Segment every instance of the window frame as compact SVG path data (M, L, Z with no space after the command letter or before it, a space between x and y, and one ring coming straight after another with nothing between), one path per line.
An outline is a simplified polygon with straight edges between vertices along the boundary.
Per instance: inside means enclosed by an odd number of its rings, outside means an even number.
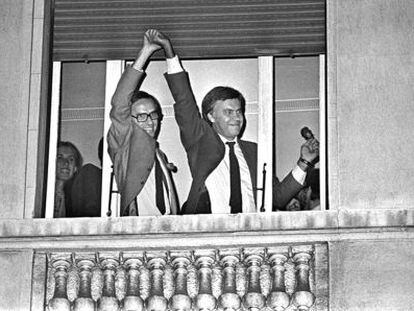
M272 213L272 201L273 197L272 184L272 177L274 170L274 142L276 138L275 125L275 79L274 75L275 69L275 56L257 56L258 72L258 98L257 102L258 110L257 116L258 120L258 132L257 141L258 145L257 182L257 212ZM50 122L48 160L46 206L45 218L53 218L54 204L56 159L59 125L59 116L61 88L61 61L53 62L52 76ZM319 106L320 160L320 178L321 210L327 209L326 150L326 81L325 77L326 67L325 54L320 54L319 59ZM111 99L126 64L125 60L106 60L106 67L104 121L104 130L103 137L106 138L111 122L109 116L111 105ZM110 192L112 165L108 152L103 152L101 204L101 217L119 217L119 203ZM267 175L264 187L262 176L264 164ZM107 141L104 138L103 150L108 150ZM265 188L265 197L263 201L263 188ZM107 211L111 202L111 213ZM260 209L264 201L264 210ZM113 184L116 188L116 183L114 179Z

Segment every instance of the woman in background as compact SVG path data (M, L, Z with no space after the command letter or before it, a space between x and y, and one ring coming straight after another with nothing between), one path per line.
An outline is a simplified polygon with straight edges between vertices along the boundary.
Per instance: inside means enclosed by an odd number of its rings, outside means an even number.
M73 143L65 141L58 142L56 165L55 197L54 212L54 218L67 217L67 210L71 208L71 190L74 179L82 166L83 159L78 149Z

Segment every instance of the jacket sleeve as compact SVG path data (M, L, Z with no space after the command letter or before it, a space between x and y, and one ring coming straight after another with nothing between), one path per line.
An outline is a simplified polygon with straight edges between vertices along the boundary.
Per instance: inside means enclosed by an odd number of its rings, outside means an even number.
M122 75L111 101L111 109L110 113L111 125L107 137L109 154L114 164L114 170L116 173L118 187L121 187L121 184L124 179L126 165L122 163L128 160L125 151L132 133L132 123L130 115L131 98L135 89L140 86L145 77L145 73L140 72L128 66Z
M300 183L296 181L291 172L280 182L277 177L273 179L273 211L278 210L285 210L286 206L289 202L303 187Z
M180 134L183 145L187 151L198 141L209 126L207 122L202 119L197 105L190 85L189 77L187 72L181 72L173 74L164 74L175 102L174 106L175 116L177 122L180 129Z

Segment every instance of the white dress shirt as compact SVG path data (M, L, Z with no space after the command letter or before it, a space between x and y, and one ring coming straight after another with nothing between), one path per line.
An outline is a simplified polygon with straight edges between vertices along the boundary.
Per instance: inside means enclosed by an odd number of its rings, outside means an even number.
M156 198L155 175L155 162L144 186L141 191L137 197L138 215L141 216L154 216L161 215L160 211L156 205ZM166 210L165 215L171 214L169 196L169 194L165 186L164 182L162 182L163 188L165 207ZM159 161L161 168L165 177L168 172L166 172L167 169L162 159L156 151L156 155ZM168 176L167 180L168 182Z
M205 184L209 194L211 205L211 212L214 214L231 213L230 200L230 174L229 151L229 146L225 143L229 141L220 135L219 136L225 145L225 154L223 159L212 173L207 178ZM242 212L245 213L256 212L256 208L255 204L251 178L248 166L237 140L235 140L234 151L239 163L242 200Z

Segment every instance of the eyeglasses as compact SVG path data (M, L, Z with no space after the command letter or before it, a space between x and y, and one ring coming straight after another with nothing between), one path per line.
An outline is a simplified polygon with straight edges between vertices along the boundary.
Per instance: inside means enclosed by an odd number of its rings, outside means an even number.
M159 115L157 111L154 111L148 114L146 113L141 113L136 115L136 116L131 115L131 117L135 118L138 122L146 122L148 118L148 117L152 120L154 120L159 119Z

